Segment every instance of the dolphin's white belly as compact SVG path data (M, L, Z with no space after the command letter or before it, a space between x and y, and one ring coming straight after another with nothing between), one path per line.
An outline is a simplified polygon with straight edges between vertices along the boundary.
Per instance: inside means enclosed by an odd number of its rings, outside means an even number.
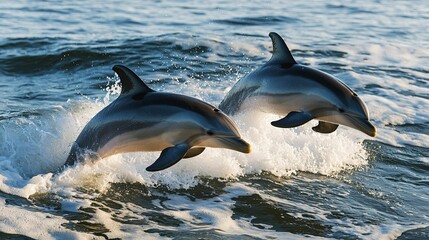
M165 141L161 137L157 136L146 138L138 138L137 134L131 133L127 133L116 136L99 149L98 152L101 158L107 157L113 155L120 153L131 152L137 152L141 151L145 152L156 151L160 151L168 147L172 146L172 144Z
M158 124L149 128L140 129L135 131L130 131L116 136L110 140L97 151L101 158L120 153L131 152L144 152L161 151L169 147L185 142L195 133L188 124L169 124L168 121L162 124ZM169 126L173 126L170 129Z

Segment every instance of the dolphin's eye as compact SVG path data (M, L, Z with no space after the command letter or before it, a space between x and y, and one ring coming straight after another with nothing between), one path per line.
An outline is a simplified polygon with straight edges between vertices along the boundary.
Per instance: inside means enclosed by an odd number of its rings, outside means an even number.
M219 112L220 110L216 108L214 108L213 111L215 112Z
M338 108L338 110L340 113L344 113L346 111L342 108Z
M207 135L211 136L214 135L214 132L210 130L207 130L206 134L207 132Z

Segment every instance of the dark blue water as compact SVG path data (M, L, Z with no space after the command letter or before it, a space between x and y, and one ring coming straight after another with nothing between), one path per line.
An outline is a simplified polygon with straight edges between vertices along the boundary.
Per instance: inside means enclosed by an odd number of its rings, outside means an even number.
M270 239L325 238L352 239L429 239L429 35L427 28L429 21L429 1L308 1L304 2L230 1L215 0L206 3L195 1L152 1L148 2L96 1L51 2L47 1L5 1L0 4L0 183L0 239L104 239L111 238L134 239ZM377 138L366 139L362 133L343 127L328 136L311 132L312 122L298 129L277 129L268 124L279 116L255 113L234 117L244 138L253 144L253 153L245 155L226 150L208 149L198 157L182 161L170 169L154 174L144 170L160 153L139 153L116 155L94 164L76 167L54 176L53 172L64 163L72 143L90 118L116 97L119 89L118 80L111 69L114 64L122 64L131 68L154 89L190 95L217 105L235 82L270 58L272 48L268 33L274 31L284 37L297 61L335 75L356 91L365 102L378 131Z

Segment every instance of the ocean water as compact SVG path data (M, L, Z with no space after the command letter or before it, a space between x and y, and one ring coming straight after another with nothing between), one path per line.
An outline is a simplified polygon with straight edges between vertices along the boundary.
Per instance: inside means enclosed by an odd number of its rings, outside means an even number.
M405 1L228 1L221 0L205 1L22 1L0 2L0 239L293 239L316 238L353 239L429 239L429 31L429 2L425 0ZM377 138L369 138L362 133L340 126L336 132L325 136L311 131L316 121L294 129L276 129L268 123L280 116L257 113L244 113L234 117L244 138L252 144L253 152L247 155L223 149L208 149L197 157L183 160L169 169L154 173L145 172L145 168L155 160L160 153L133 153L116 155L92 164L70 168L59 174L54 174L65 162L72 143L85 125L96 113L119 95L118 78L111 69L114 64L122 64L131 68L155 90L183 93L217 105L235 82L270 58L272 47L268 34L271 30L277 32L284 38L298 62L333 74L355 90L368 106L371 118L378 130Z

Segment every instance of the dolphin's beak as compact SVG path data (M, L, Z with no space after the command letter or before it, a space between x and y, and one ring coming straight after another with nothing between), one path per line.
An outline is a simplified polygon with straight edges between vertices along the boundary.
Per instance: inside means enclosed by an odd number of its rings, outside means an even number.
M221 137L223 138L218 138L218 139L225 147L226 148L238 151L244 153L250 153L251 151L251 145L239 137Z
M375 137L376 135L376 130L375 126L366 119L353 117L354 116L349 116L349 118L353 124L356 129L372 137Z

